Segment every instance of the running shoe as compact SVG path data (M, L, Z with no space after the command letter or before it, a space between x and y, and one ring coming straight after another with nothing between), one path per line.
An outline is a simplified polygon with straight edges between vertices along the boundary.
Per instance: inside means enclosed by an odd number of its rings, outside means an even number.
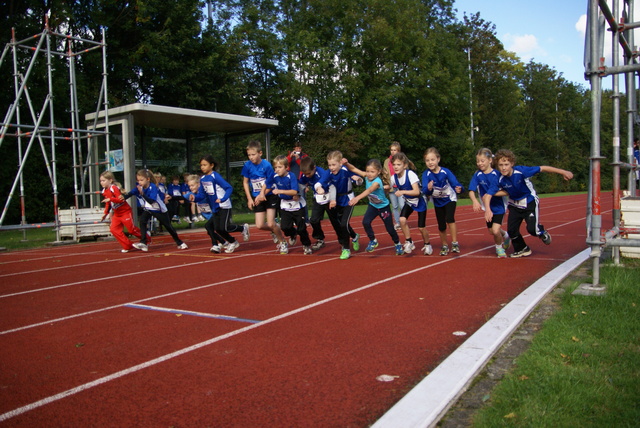
M127 249L123 249L122 248L121 253L127 253L130 251Z
M355 252L359 251L360 247L359 240L360 236L359 234L355 234L357 235L352 239L352 243L354 252Z
M403 247L403 250L405 254L410 254L415 248L415 244L411 241L406 241Z
M449 247L447 245L443 245L445 246L442 246L439 254L441 255L439 256L445 256L449 254Z
M279 244L279 241L277 237L274 233L271 233L271 236L274 243Z
M289 237L288 240L288 245L290 246L294 246L296 244L297 240L297 236L294 235L293 237Z
M198 217L198 221L201 222L203 222L207 220L203 217L205 216L199 215Z
M545 245L550 245L552 241L551 235L545 230L539 237Z
M172 222L180 223L180 218L176 215L175 214L172 218Z
M310 255L314 252L313 251L311 247L312 246L303 246L304 254L305 255Z
M377 248L379 245L377 239L373 239L375 240L370 241L366 249L367 252L373 252L375 248Z
M186 243L181 243L181 244L177 246L177 248L183 250L188 249L188 247Z
M312 250L316 251L324 247L325 245L325 241L323 240L319 240L311 246Z
M245 242L249 241L250 237L250 231L249 224L245 223L243 226L242 235L243 239Z
M221 253L221 249L220 245L216 244L217 245L214 245L210 248L210 252L213 253Z
M234 252L239 246L240 245L238 241L234 241L234 242L228 244L224 252L229 254Z
M422 253L425 255L432 255L433 253L433 249L431 245L432 244L426 244L422 249Z
M398 223L397 222L394 226L394 228L396 231L401 230L401 225Z
M496 253L498 258L505 258L507 257L505 249L501 246L497 247L496 248Z
M341 260L345 260L349 258L350 258L351 252L349 249L343 249L341 253L340 258Z
M451 252L454 253L460 253L460 249L459 244L458 242L452 242L451 248Z
M502 245L505 250L508 250L511 245L511 237L508 235L506 235L503 240L503 244Z
M281 242L279 246L279 250L280 254L288 254L288 246L286 242Z
M532 253L531 249L527 246L525 246L525 248L519 251L515 252L510 255L511 258L517 258L530 256Z
M186 223L191 224L192 222L190 217L186 216L183 219Z
M398 243L394 245L395 247L395 255L403 255L405 254L403 248L402 244Z
M133 247L142 251L146 252L148 251L148 247L146 244L140 243L135 243L134 242Z

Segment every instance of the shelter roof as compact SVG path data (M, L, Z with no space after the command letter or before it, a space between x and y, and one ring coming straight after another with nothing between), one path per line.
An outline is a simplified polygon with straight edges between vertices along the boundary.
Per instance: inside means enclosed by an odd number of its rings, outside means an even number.
M277 120L191 109L139 103L135 103L108 109L109 123L131 114L136 125L142 126L210 132L231 133L260 132L278 125ZM86 121L94 121L97 113L90 113L85 116ZM101 110L98 114L98 121L103 122L105 118L105 111Z

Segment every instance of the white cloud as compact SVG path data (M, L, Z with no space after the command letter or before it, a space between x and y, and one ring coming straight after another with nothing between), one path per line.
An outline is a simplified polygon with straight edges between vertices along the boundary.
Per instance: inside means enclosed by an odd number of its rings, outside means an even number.
M520 57L523 62L527 62L533 58L547 55L546 51L540 46L536 37L536 36L530 34L522 35L504 34L504 40L507 44L506 49L515 53Z

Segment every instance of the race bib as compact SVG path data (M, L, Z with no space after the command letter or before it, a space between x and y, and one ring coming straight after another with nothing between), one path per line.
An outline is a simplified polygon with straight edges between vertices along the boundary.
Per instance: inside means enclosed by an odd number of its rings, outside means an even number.
M417 207L419 203L419 197L406 198L405 196L405 200L410 206L415 207Z
M259 179L251 179L251 184L253 192L258 193L261 191L264 186L266 182L266 178L261 178Z
M181 196L181 193L179 189L174 189L173 192L173 196Z
M212 182L202 182L202 184L206 194L211 195L215 195L215 192L214 187Z
M450 185L442 188L436 188L434 187L432 195L432 197L437 198L445 198L450 196L451 189Z
M281 199L281 209L282 209L286 211L295 211L299 209L300 205L298 201L292 200L287 200Z
M525 198L518 200L514 200L510 198L508 200L508 204L515 207L522 208L526 208L527 206L527 198Z
M321 194L315 194L314 196L317 203L321 205L324 205L330 202L330 199L329 194L325 194L319 195Z

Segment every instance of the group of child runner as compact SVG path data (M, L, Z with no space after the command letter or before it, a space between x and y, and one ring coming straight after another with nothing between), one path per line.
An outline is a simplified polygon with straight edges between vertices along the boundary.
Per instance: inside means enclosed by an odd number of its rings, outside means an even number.
M279 254L286 254L299 238L304 255L309 255L325 246L325 234L321 225L326 212L341 247L340 259L348 259L360 249L360 236L350 225L354 207L361 199L368 198L368 205L361 224L369 240L364 251L373 252L379 245L371 223L379 216L393 242L396 255L410 254L415 248L408 221L413 211L417 213L419 231L423 240L422 255L432 255L433 249L426 226L427 203L430 199L433 203L441 245L439 254L460 253L455 216L458 194L465 190L452 171L440 165L440 153L433 147L426 150L423 157L426 169L420 178L415 171L416 167L401 150L399 142L392 143L389 157L384 165L379 159L368 160L364 172L348 162L339 150L327 154L327 169L320 168L311 157L305 155L299 162L300 175L291 173L288 156L276 156L271 164L263 158L260 141L250 141L246 148L248 160L244 164L241 173L248 208L254 212L256 228L270 232ZM512 244L514 250L510 257L525 257L533 254L520 232L521 223L525 221L527 231L548 246L552 237L539 222L539 199L529 178L541 172L559 173L566 181L574 177L570 171L548 166L517 166L515 155L509 150L499 150L495 155L484 147L475 154L477 168L468 187L474 212L482 212L499 258L507 257L506 251ZM143 169L137 172L137 187L128 192L121 191L111 171L102 173L100 179L103 190L105 214L112 213L111 231L126 253L133 248L148 251L150 236L147 232L147 221L153 217L166 229L180 250L188 247L181 241L171 223L166 204L173 196L158 186L151 171ZM210 155L200 158L201 176L191 174L185 178L190 190L180 196L189 202L195 202L207 220L205 227L212 243L210 251L232 253L241 245L230 233L241 233L244 241L250 240L249 225L235 225L231 223L231 186L216 170L216 163ZM133 225L131 207L124 201L131 196L136 196L140 211L140 229ZM311 214L307 219L306 190L313 191ZM123 232L124 227L141 242L133 243ZM507 231L502 230L502 220L509 208ZM358 194L354 193L354 186L363 184L365 190ZM307 221L311 227L311 237L307 230ZM405 237L402 244L398 231ZM275 220L280 211L280 224ZM448 242L447 230L451 238Z

